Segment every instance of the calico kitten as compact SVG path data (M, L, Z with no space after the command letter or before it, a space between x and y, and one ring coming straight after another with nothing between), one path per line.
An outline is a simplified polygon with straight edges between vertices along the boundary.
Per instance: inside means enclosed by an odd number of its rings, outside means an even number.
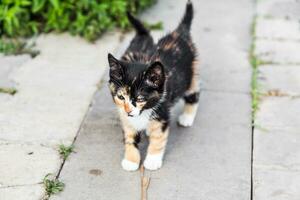
M136 34L120 61L108 53L108 59L110 67L110 77L109 84L111 93L114 101L118 108L119 112L125 139L125 155L121 166L126 170L133 171L138 169L141 160L139 151L137 147L138 137L140 132L145 130L149 138L149 144L146 157L144 163L145 168L151 170L158 170L161 166L169 132L170 114L170 109L178 99L183 98L185 102L183 113L179 117L178 121L179 125L186 127L192 125L196 114L198 104L199 92L196 65L196 50L190 35L190 29L193 16L193 8L192 3L188 1L183 19L179 25L174 31L160 39L156 45L148 31L140 21L128 13L128 18L136 30Z

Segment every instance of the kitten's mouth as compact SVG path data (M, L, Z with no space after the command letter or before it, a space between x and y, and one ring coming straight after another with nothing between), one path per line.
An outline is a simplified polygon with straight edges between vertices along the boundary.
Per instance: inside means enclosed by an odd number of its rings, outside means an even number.
M128 114L129 117L133 117L133 115L132 114Z

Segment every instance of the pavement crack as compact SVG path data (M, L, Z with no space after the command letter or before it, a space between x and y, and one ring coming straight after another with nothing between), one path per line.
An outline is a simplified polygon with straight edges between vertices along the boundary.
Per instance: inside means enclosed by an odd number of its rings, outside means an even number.
M282 171L286 171L291 172L291 171L295 172L299 172L300 170L299 164L290 165L276 164L255 164L254 167L256 169L267 170Z
M38 183L27 184L23 184L9 185L2 185L2 187L0 182L0 189L8 188L19 187L33 186L42 184L42 182L38 182Z
M215 89L204 88L200 89L201 91L210 92L220 93L229 94L241 94L248 95L251 93L249 92L238 91L230 90L223 90Z
M257 17L256 12L253 17L251 28L251 41L249 53L249 62L252 68L251 87L251 92L250 92L252 100L251 105L252 110L251 121L251 143L250 164L251 162L250 171L250 200L253 200L254 190L253 166L254 154L254 140L255 120L256 112L258 108L259 98L259 91L257 82L258 72L258 67L259 63L258 59L254 54L256 46L256 35ZM255 0L254 3L254 10L256 10L257 2L257 0Z

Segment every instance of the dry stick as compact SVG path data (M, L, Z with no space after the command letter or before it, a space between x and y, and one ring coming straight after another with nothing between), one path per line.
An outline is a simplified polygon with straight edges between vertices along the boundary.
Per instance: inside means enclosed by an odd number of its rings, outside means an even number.
M150 182L150 177L148 177L144 176L144 168L142 165L140 169L141 175L141 200L147 200L147 192Z

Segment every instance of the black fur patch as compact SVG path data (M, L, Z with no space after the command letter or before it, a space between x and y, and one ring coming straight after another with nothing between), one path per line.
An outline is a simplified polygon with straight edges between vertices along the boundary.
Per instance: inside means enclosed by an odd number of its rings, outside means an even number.
M134 145L137 149L138 148L138 144L139 144L141 139L140 132L138 132L135 136L134 141Z
M195 92L197 93L193 93L189 95L185 96L184 97L185 102L191 104L197 103L199 100L199 92Z
M163 122L162 131L163 132L165 132L169 125L169 123L167 122Z
M127 144L132 144L137 148L138 148L138 144L139 144L141 139L141 135L140 134L142 133L138 132L138 134L137 132L134 138L134 142L133 143L129 143ZM126 141L125 143L125 138L123 138L123 142L125 145ZM123 136L125 136L124 132L122 129Z

